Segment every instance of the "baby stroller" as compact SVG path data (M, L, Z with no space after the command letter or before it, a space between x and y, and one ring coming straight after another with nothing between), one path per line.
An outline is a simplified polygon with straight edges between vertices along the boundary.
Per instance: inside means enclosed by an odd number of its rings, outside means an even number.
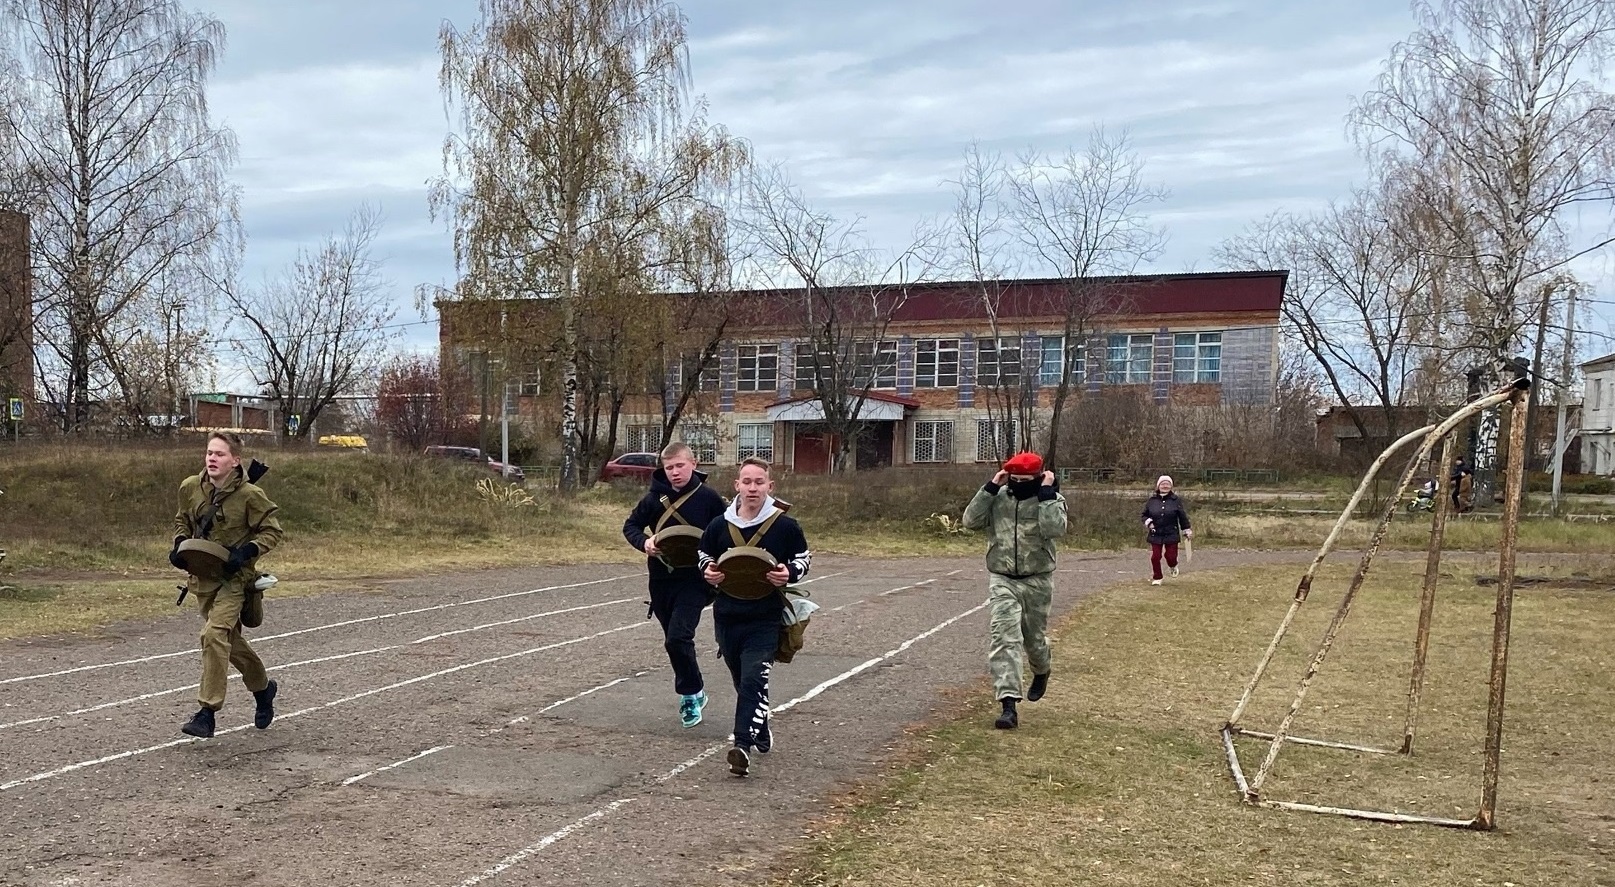
M1409 513L1426 512L1433 512L1435 505L1435 498L1438 488L1437 482L1432 478L1415 490L1413 498L1406 503L1406 509Z

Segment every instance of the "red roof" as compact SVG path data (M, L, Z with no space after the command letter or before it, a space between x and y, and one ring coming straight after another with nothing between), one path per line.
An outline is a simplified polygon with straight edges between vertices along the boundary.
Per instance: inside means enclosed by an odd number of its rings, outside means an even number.
M991 282L999 296L999 318L1057 317L1063 315L1062 301L1073 285L1094 287L1116 302L1124 316L1251 312L1272 313L1277 320L1289 272L1278 270L1100 277L1081 279L1028 279ZM982 285L975 282L953 281L900 286L835 288L832 292L866 301L876 291L885 304L901 303L891 319L894 323L987 318L987 310L980 293ZM761 324L796 316L804 290L790 289L739 291L731 305L740 321Z

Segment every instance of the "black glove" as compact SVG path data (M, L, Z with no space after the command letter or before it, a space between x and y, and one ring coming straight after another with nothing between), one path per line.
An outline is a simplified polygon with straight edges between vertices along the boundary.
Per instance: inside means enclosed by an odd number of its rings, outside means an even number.
M255 543L247 542L230 549L230 554L223 571L225 576L232 576L239 572L248 562L258 556L259 550Z
M179 546L186 538L182 536L179 536L174 539L169 558L170 563L175 567L181 570L188 570L187 564L180 556L178 552Z

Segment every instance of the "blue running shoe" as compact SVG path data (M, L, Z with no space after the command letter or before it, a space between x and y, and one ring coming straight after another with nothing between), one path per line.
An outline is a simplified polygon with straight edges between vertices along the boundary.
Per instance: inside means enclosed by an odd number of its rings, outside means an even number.
M701 722L703 709L708 699L708 695L704 690L696 694L681 696L680 707L680 714L682 725L686 728L694 727Z

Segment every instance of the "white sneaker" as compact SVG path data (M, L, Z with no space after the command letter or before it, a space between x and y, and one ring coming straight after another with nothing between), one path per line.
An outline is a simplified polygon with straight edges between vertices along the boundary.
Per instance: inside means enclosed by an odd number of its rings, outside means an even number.
M1158 586L1163 584L1163 579L1151 579L1151 585Z
M1177 578L1179 575L1179 568L1175 566L1171 568L1170 575L1173 578Z

